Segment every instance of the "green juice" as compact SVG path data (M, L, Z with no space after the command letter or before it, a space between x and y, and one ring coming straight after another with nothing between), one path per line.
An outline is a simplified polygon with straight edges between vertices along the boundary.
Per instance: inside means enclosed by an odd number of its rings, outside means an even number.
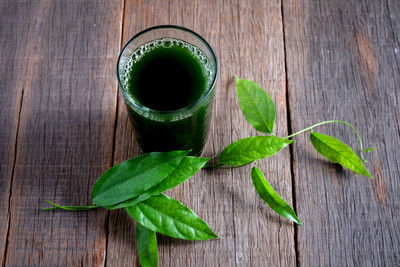
M123 77L125 92L139 105L133 105L126 100L130 118L133 124L136 139L143 152L181 150L191 149L191 155L198 155L204 147L207 138L212 106L212 93L208 93L213 81L213 69L207 58L201 50L191 44L175 39L163 39L153 41L139 47L127 62Z

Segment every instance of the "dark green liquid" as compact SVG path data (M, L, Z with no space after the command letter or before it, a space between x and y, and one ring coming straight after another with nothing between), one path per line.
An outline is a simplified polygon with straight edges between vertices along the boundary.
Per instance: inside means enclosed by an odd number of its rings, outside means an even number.
M129 75L128 89L130 93L139 103L148 108L163 111L176 110L190 105L197 101L203 94L207 87L207 82L201 62L194 56L188 48L174 45L168 48L158 47L153 50L146 53L135 63Z
M169 47L157 47L145 53L133 65L127 76L127 92L139 103L143 106L157 111L171 111L180 109L190 106L204 96L209 87L205 67L199 59L186 47L174 44ZM190 115L183 118L167 118L154 115L150 116L127 105L130 117L134 127L135 137L143 152L182 150L192 149L190 155L196 155L200 153L206 143L211 114L213 94L209 94L202 105L198 106Z

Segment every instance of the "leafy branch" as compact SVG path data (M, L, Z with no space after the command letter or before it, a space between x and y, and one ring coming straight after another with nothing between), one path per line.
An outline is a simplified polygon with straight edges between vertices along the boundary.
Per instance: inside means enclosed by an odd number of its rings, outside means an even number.
M355 172L371 178L372 176L362 163L366 161L363 154L375 150L376 148L363 149L363 145L360 135L352 125L343 121L331 120L318 123L283 138L273 135L273 130L276 117L275 104L267 93L256 82L236 78L237 92L241 110L246 120L257 130L267 135L242 138L228 146L220 153L217 164L207 164L211 158L187 156L188 151L154 152L132 158L112 167L100 176L94 185L91 196L93 204L88 206L62 206L46 200L52 207L42 209L51 210L60 209L69 211L88 210L101 207L112 210L124 207L130 217L137 221L136 229L137 233L138 253L142 266L158 266L158 257L156 233L187 240L205 240L219 237L200 217L187 207L178 201L163 194L167 190L171 189L191 178L202 168L236 168L245 166L274 155L282 149L294 142L291 138L299 134L310 131L310 140L317 152L332 162L337 163ZM268 182L259 168L253 165L250 176L256 192L275 212L301 226L301 222L293 210L279 195ZM332 123L344 124L354 131L359 141L361 160L349 146L334 137L314 132L313 128Z

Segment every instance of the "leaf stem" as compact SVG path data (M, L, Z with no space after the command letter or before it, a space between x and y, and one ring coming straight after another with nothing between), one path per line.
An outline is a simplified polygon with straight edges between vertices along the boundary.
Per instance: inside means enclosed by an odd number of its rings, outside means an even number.
M81 211L94 209L100 207L96 205L84 206L62 206L54 203L50 201L46 200L47 203L51 205L53 205L53 207L45 208L41 210L45 211L59 209L70 211L74 211L81 210Z
M223 164L219 163L212 165L206 165L207 169L208 167L213 168L228 169L238 168L248 165L254 162L257 162L255 161L251 161L251 162L244 164L236 166L223 166Z
M208 164L203 167L204 168L217 168L223 165L221 163L217 163L215 164Z
M320 122L316 124L315 124L297 132L285 137L285 139L288 139L306 131L311 130L315 127L317 127L325 124L334 123L338 123L343 124L351 128L355 133L359 141L360 145L360 154L363 161L366 162L363 152L364 152L363 145L361 137L357 131L354 126L347 122L338 120L329 120L327 121Z

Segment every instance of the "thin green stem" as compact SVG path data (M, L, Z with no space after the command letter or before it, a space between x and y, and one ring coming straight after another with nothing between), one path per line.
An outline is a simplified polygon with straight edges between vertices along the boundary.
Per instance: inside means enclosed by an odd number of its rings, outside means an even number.
M216 164L208 164L203 167L204 168L217 168L223 165L219 163Z
M236 166L222 166L224 165L220 163L213 165L207 165L206 167L214 168L227 169L239 168L250 164L256 161L251 161L251 162L244 164Z
M96 205L84 206L62 206L54 203L50 201L46 200L47 203L51 205L53 205L53 207L45 208L41 210L45 211L59 209L61 209L69 211L76 211L81 210L81 211L94 209L100 207Z
M361 137L355 128L355 127L351 125L351 124L344 121L334 120L328 120L330 121L325 121L315 124L297 132L285 137L285 139L288 139L306 131L311 130L316 127L326 124L333 123L340 123L345 125L351 128L355 133L359 141L360 145L360 154L363 161L366 162L363 153L364 152L363 145Z
M47 208L43 208L42 211L47 211L59 209L58 207L51 207Z

